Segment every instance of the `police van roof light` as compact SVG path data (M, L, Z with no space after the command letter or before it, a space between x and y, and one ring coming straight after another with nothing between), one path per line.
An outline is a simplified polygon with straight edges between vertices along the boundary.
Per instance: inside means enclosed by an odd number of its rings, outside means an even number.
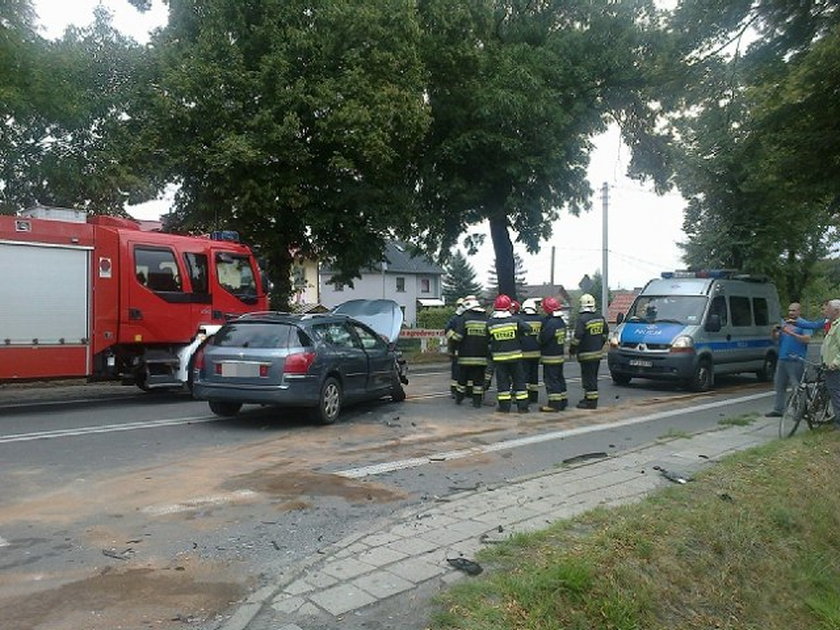
M711 279L728 278L739 272L734 270L720 269L714 269L712 270L681 270L662 272L660 276L664 279L687 278L698 278Z

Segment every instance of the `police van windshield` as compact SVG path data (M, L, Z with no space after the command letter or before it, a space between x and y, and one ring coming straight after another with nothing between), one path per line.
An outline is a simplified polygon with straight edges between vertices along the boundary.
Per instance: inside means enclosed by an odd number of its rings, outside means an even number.
M248 257L234 255L227 253L217 253L215 258L218 281L222 288L236 296L245 303L256 303L257 295L257 285Z
M628 313L627 321L632 322L663 323L675 323L687 325L696 325L700 323L707 303L707 297L703 296L639 296Z

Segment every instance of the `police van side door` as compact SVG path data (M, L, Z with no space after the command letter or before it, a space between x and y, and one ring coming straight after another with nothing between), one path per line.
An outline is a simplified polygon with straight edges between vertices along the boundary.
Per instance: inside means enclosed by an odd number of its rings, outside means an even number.
M714 366L725 369L726 364L733 360L734 349L732 342L729 307L727 297L721 290L711 300L702 334L702 340L694 344L699 355L710 354ZM721 325L716 329L709 324L716 320Z

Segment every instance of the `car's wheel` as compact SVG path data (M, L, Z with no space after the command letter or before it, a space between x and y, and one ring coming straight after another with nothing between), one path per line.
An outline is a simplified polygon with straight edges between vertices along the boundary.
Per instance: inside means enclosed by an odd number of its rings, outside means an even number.
M406 395L405 390L400 380L398 375L395 374L392 380L390 395L393 402L401 402L406 399Z
M692 376L688 381L688 388L693 391L698 392L703 392L711 389L713 382L713 371L711 362L707 359L701 359L698 363Z
M327 377L324 382L321 389L318 405L313 411L313 418L321 424L327 425L335 422L340 414L342 402L342 389L340 384L336 378L332 377Z
M618 373L611 372L611 377L613 381L616 385L622 385L620 386L628 385L631 381L632 377L629 375Z
M217 401L211 401L209 404L210 410L216 415L223 417L235 417L243 405L240 403Z
M756 372L757 379L761 382L767 382L773 379L776 368L776 359L775 355L768 355L764 360L762 368Z

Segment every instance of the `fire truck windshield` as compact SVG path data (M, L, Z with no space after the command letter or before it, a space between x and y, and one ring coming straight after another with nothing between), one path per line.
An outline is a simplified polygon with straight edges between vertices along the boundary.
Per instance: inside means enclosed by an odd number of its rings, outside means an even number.
M215 258L217 279L222 288L246 302L257 299L257 287L254 275L248 257L235 255L227 253L217 253Z

